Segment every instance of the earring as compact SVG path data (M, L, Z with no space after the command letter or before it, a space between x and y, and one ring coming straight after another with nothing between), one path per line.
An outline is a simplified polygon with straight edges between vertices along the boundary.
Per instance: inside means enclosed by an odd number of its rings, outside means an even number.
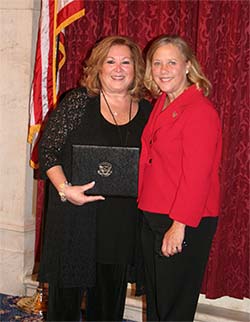
M188 72L190 71L186 70L186 74L190 73Z

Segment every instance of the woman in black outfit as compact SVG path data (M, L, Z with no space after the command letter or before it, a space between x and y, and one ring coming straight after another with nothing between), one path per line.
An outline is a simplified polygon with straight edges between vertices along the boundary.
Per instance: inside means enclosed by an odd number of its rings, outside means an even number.
M71 152L73 144L86 145L139 147L141 133L151 111L150 103L142 98L144 91L143 83L144 65L139 47L127 37L111 36L104 39L96 45L86 65L81 83L83 87L75 89L69 92L50 116L39 147L40 168L44 177L48 177L50 181L44 242L40 268L40 282L49 282L48 314L47 321L80 321L80 309L83 293L87 290L87 321L117 321L122 320L125 305L126 291L129 273L135 269L135 254L138 225L140 214L137 209L136 199L131 197L119 197L89 196L84 193L93 187L95 182L88 182L81 186L71 186Z

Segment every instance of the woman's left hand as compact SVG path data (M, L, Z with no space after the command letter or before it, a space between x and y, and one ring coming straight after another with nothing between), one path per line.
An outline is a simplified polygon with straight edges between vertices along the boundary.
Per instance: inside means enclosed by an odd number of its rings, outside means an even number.
M167 257L172 256L182 251L183 244L185 233L185 229L186 225L176 221L174 221L172 225L166 232L163 238L161 250L163 255Z

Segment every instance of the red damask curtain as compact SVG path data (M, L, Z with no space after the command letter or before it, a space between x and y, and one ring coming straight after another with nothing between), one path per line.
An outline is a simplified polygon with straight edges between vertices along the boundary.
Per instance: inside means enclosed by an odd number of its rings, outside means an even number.
M249 125L249 15L250 6L248 1L226 1L190 0L186 1L150 0L111 0L101 1L85 0L86 15L71 25L66 30L66 45L67 61L62 70L60 88L61 93L76 86L82 71L82 64L94 43L104 36L117 34L130 36L144 49L151 39L163 33L178 34L184 37L192 46L206 74L214 86L211 98L221 117L223 132L223 153L221 169L221 210L218 228L212 248L203 285L202 292L209 298L216 298L227 295L237 298L250 297L249 290L249 139L248 135ZM42 212L40 207L37 212L38 222Z

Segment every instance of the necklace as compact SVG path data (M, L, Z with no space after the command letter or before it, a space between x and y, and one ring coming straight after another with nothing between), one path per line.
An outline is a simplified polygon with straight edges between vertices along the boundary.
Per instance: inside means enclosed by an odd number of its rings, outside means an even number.
M127 128L124 144L123 143L121 130L115 117L116 116L119 114L113 112L111 108L103 91L102 89L101 92L105 101L106 104L114 122L119 134L120 140L122 146L127 146L127 145L128 140L129 132ZM131 120L132 108L132 100L131 98L130 103L129 111L128 124Z

